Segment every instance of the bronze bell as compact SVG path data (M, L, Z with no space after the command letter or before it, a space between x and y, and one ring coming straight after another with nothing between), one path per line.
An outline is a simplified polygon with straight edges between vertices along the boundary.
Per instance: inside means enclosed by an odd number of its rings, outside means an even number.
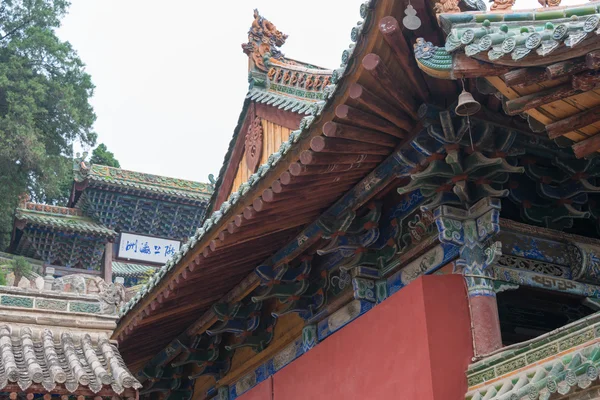
M458 99L458 103L455 109L455 113L460 116L471 116L477 113L481 108L481 104L474 99L471 93L463 89L462 93L460 94Z

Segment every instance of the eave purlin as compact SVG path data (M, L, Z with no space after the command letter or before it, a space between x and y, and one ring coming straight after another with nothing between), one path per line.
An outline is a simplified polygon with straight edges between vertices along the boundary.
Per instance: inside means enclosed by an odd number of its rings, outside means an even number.
M409 137L387 158L318 218L286 245L260 265L271 265L276 268L300 255L318 240L324 231L320 222L323 218L330 219L339 216L348 211L353 210L365 204L382 189L394 180L400 174L407 172L412 168L408 165L404 164L400 155L400 151L410 145L412 141L421 131L422 127L419 123ZM174 340L162 351L153 358L148 364L153 365L153 361L166 364L179 355L182 349L180 340L189 340L189 337L202 333L218 320L211 309L197 321L188 328L185 333ZM222 298L219 302L229 303L239 301L251 293L259 284L259 277L253 272ZM138 371L137 379L145 379ZM119 334L114 333L113 337Z

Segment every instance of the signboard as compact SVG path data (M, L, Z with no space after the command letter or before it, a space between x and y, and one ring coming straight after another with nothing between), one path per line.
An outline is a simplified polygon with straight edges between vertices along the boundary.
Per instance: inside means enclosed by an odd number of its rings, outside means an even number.
M118 257L132 260L136 260L162 264L166 263L180 248L180 242L175 240L146 236L128 233L122 233L119 246Z

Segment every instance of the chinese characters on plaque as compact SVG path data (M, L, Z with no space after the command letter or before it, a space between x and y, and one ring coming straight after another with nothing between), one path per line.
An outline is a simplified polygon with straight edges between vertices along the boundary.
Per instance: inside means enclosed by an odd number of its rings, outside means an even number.
M119 248L118 257L127 259L144 261L156 263L165 263L179 250L180 242L173 240L126 233L122 233Z

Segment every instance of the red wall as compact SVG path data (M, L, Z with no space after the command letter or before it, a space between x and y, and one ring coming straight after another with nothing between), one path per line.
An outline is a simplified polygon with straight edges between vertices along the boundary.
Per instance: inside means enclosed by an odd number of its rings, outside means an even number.
M273 377L269 377L246 393L242 396L237 399L250 400L273 400L273 380L272 382Z
M240 400L300 400L325 398L329 400L380 399L462 400L467 390L465 371L472 355L472 344L469 312L463 278L459 275L423 276L373 309L326 339L311 350L274 375L271 381L267 380L241 397Z

